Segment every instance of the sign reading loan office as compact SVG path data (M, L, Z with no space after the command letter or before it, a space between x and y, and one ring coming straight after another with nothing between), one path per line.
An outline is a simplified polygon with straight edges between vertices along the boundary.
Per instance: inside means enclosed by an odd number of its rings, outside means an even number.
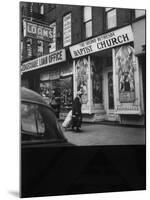
M78 44L71 47L70 46L70 50L72 57L72 58L76 58L90 54L96 52L100 51L117 46L133 41L133 35L132 30L130 25L125 27L124 27L120 29L107 33L91 39Z
M43 56L42 56L38 58L27 62L23 64L22 63L21 69L21 73L34 70L45 67L51 65L65 61L66 61L66 54L65 49L64 49L57 51L53 53Z
M36 23L31 21L25 20L23 21L24 33L24 37L29 37L42 40L50 42L53 40L53 28L45 25Z

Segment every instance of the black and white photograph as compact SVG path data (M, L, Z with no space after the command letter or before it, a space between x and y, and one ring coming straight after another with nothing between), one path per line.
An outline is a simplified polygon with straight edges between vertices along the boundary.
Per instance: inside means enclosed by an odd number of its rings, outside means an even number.
M109 192L141 190L146 190L146 9L115 7L110 3L110 7L87 5L56 4L49 2L29 2L21 1L19 5L20 19L19 23L20 29L20 110L20 146L21 150L20 159L20 197L32 197Z

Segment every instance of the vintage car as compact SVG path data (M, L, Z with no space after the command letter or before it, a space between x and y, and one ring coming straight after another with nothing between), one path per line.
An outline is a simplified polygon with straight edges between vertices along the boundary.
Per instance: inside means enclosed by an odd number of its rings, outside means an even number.
M21 141L20 178L20 197L38 197L52 195L59 195L91 193L117 191L138 190L145 189L145 175L143 172L145 168L145 147L140 145L140 147L128 147L120 146L116 147L104 146L87 146L81 147L69 144L64 137L52 108L46 104L40 95L28 89L22 88L21 91Z
M37 93L33 91L23 87L22 89L21 87L21 139L22 145L23 147L31 145L54 145L52 146L61 145L68 145L67 139L65 138L57 120L54 112L52 107L47 104L42 97Z

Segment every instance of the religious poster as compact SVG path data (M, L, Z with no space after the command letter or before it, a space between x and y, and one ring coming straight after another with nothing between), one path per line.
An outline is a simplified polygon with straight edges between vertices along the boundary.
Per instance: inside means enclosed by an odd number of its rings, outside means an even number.
M138 64L137 59L135 55L135 51L133 47L129 45L125 45L115 49L115 56L114 60L115 64L114 68L115 80L116 100L116 109L118 113L123 114L127 113L128 114L133 114L138 112L139 114L140 110L140 102L139 89L139 85L137 84L138 80L139 73L138 68Z
M99 67L98 63L96 63L96 59L94 58L92 59L91 60L91 75L92 85L93 99L93 103L96 104L102 103L103 100L102 95L103 94L102 91L102 67Z
M83 104L87 104L88 100L88 62L87 58L80 58L82 59L78 59L76 62L75 66L76 74L77 86L77 90L78 92L81 88L83 92L82 98L82 102Z

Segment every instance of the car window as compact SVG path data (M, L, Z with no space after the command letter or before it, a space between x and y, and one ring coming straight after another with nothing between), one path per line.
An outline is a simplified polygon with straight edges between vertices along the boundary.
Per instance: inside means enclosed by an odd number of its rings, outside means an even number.
M55 116L53 112L48 108L44 106L32 103L28 103L24 102L21 105L21 121L22 139L23 141L27 140L31 140L54 139L52 140L63 138L58 128Z
M42 116L41 115L38 111L38 106L33 104L22 104L21 106L21 110L22 126L22 130L28 132L28 134L33 134L40 135L44 134L45 130L45 127Z

